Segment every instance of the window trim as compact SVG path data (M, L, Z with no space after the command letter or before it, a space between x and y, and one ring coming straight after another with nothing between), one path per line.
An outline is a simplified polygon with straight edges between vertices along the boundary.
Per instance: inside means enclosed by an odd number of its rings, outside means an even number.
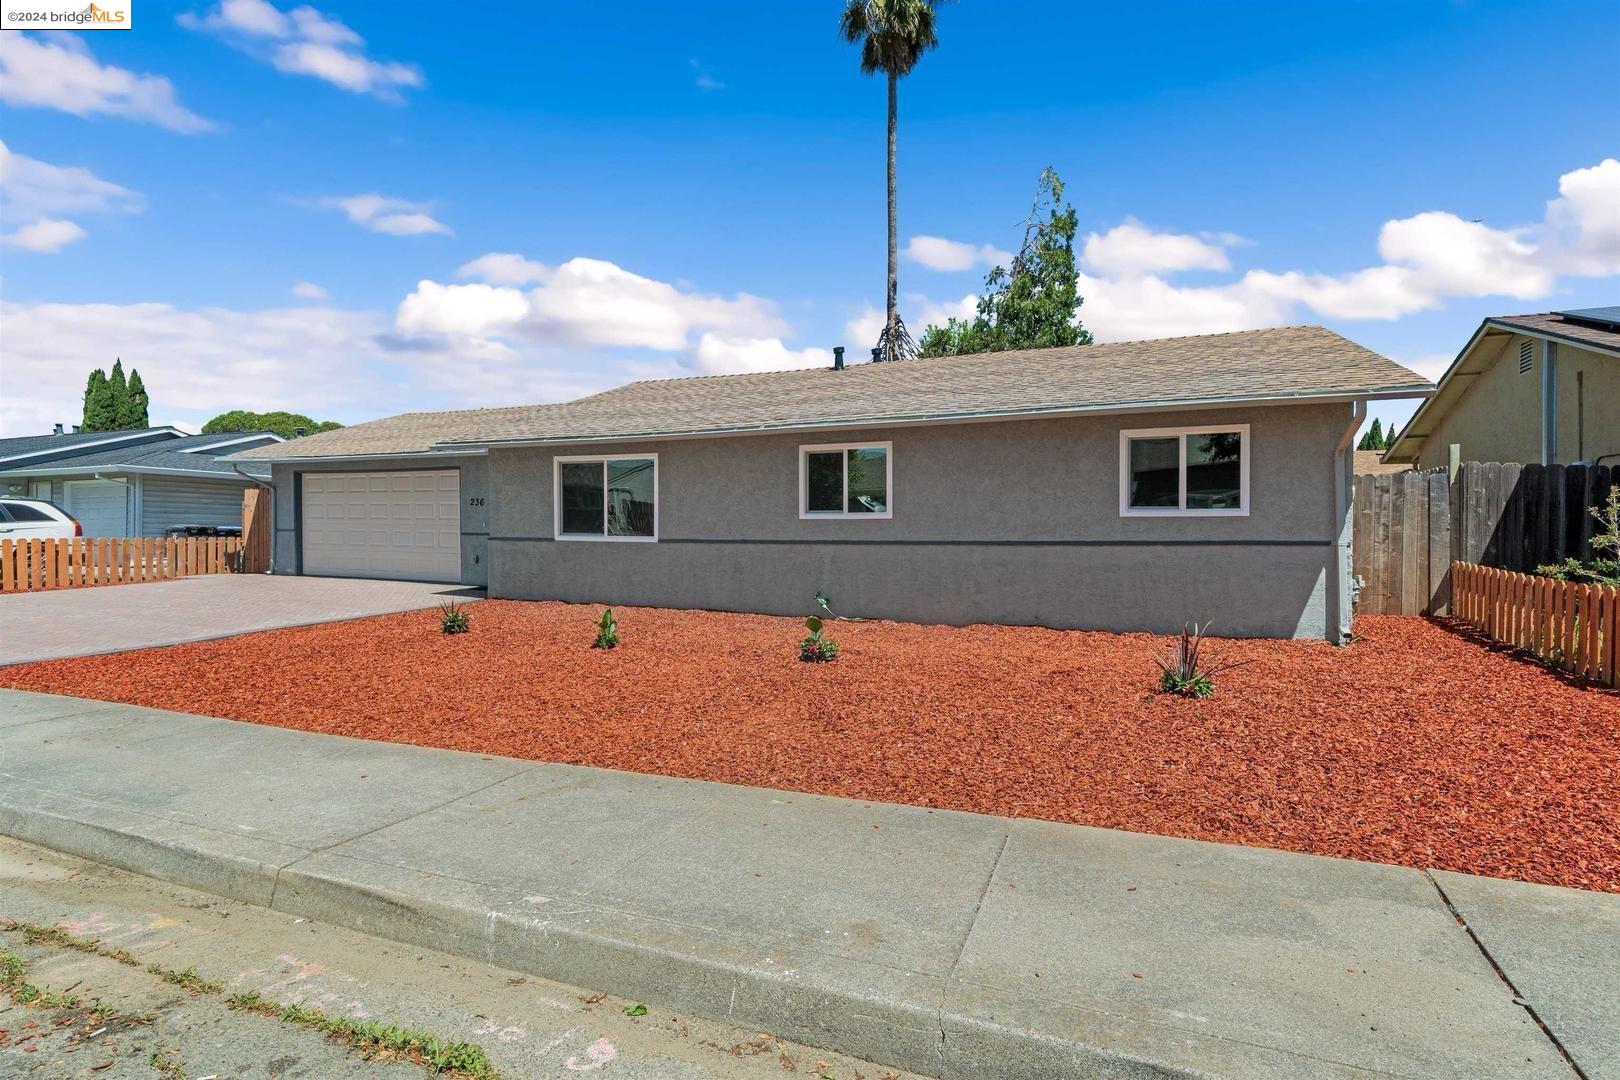
M661 511L659 454L644 452L630 452L620 454L558 455L553 457L553 539L557 541L580 542L623 542L640 543L657 542L659 538ZM608 535L606 529L607 500L606 495L606 467L609 460L650 460L653 464L653 534L649 536L620 536ZM601 534L567 534L562 531L562 498L560 477L562 463L598 462L602 464L604 493L603 530Z
M894 504L893 467L894 457L892 441L862 441L825 444L801 444L798 449L798 507L800 520L888 520L893 518ZM885 456L885 477L886 509L881 512L855 513L848 510L848 469L847 450L883 449ZM809 511L808 506L808 456L812 453L841 452L846 452L843 461L843 491L841 499L842 511Z
M1122 517L1249 517L1251 492L1250 479L1251 441L1249 424L1218 424L1210 425L1121 430L1119 446L1119 512ZM1186 435L1236 432L1240 434L1240 506L1236 508L1186 508L1187 474ZM1130 441L1134 439L1176 437L1178 441L1178 476L1180 507L1130 507Z

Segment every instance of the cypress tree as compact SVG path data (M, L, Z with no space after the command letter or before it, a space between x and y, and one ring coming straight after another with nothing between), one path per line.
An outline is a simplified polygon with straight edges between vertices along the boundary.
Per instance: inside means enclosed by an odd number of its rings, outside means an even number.
M129 391L126 378L121 363L121 358L116 358L108 378L108 403L111 413L111 424L106 430L124 430L130 409Z
M110 387L107 375L103 369L97 368L90 373L84 397L84 405L81 426L84 432L101 432L115 429L116 419L110 407L109 391Z
M1363 451L1378 451L1384 449L1386 445L1383 434L1381 421L1375 418L1370 428L1363 436L1356 449Z
M127 385L129 406L127 416L121 421L120 428L126 430L141 429L149 426L149 398L138 370L132 368Z

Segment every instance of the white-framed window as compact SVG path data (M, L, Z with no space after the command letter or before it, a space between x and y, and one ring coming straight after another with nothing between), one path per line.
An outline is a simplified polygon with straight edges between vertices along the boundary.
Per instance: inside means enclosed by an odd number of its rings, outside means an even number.
M799 446L799 507L801 519L892 519L892 442L803 445Z
M657 454L631 454L620 456L554 456L554 535L557 540L656 542L658 535L658 497Z
M1249 513L1250 465L1250 435L1249 424L1123 430L1120 436L1120 514L1124 516L1245 516Z

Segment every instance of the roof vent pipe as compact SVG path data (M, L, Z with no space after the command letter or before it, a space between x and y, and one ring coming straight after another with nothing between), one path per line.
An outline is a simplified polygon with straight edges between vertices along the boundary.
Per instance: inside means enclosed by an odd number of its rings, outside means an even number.
M838 346L833 349L834 362L833 363L833 370L840 371L844 369L844 356L845 348L842 346Z
M59 422L54 425L54 430L53 434L59 436L64 434L64 425Z
M882 354L883 350L881 346L871 348L871 358L872 362L882 362L883 358Z
M306 428L299 426L294 428L294 438L299 438L304 437L306 433Z

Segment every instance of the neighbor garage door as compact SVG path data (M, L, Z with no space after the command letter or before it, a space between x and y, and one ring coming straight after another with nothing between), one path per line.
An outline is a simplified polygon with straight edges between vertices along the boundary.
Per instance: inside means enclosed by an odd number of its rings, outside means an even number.
M65 485L65 510L81 523L84 537L122 537L129 535L126 517L127 487L123 482L98 480L68 481Z
M449 582L460 581L459 474L455 470L359 473L305 474L302 480L303 573Z

